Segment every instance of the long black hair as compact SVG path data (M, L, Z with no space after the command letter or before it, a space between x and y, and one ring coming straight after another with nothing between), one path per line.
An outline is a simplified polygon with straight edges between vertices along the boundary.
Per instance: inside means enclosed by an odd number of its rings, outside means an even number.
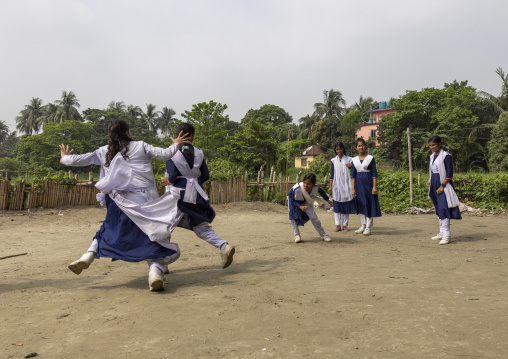
M334 146L334 151L336 154L337 155L336 149L337 147L342 148L343 152L343 155L347 155L346 152L345 145L341 142L336 142Z
M180 123L177 127L176 132L176 136L180 135L180 132L182 136L187 135L191 136L195 134L195 129L193 125L189 123ZM182 148L182 152L185 156L191 160L195 159L194 158L194 151L192 147L185 144L183 144Z
M128 159L127 153L129 149L129 142L134 140L127 135L128 130L129 132L129 127L128 122L122 119L118 119L111 122L109 126L109 133L110 139L108 143L108 150L106 156L105 166L109 167L110 163L119 151L121 153L123 158L126 160Z

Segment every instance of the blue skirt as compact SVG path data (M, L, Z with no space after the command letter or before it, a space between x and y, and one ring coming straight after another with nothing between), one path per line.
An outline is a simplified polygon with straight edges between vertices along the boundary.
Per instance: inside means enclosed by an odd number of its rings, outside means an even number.
M438 195L436 191L441 185L440 175L437 173L432 173L430 184L429 194L436 210L436 214L440 219L444 219L448 218L453 219L462 219L459 208L458 207L448 208L446 196L444 192L442 194ZM446 185L451 185L453 189L453 184L451 181Z
M169 256L177 252L162 246L156 242L152 242L148 237L116 204L109 196L106 196L106 201L107 211L106 218L100 228L95 237L98 242L98 249L97 253L98 257L104 257L131 262L138 262L147 259L154 259Z
M334 200L333 201L333 205L334 211L335 213L350 214L358 214L358 208L355 200L354 197L351 201L343 202L338 202Z
M381 217L381 212L379 204L378 195L372 195L373 183L372 176L370 172L358 172L356 175L356 203L358 207L358 213L366 216L367 217Z

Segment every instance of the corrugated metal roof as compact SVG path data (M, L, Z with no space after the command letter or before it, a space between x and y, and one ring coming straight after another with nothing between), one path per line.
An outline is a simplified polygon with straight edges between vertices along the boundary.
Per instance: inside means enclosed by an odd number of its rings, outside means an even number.
M315 156L326 153L317 145L312 145L304 150L302 154L302 155L307 156Z

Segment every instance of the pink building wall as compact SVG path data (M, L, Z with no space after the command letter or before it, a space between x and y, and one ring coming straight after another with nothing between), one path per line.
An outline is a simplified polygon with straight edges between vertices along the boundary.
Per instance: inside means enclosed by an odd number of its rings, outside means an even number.
M367 141L371 136L373 130L377 130L379 124L384 116L390 113L395 113L396 111L389 108L387 109L376 110L372 111L372 119L373 123L364 123L361 128L357 131L356 135L357 139L363 137ZM376 147L379 143L376 138Z

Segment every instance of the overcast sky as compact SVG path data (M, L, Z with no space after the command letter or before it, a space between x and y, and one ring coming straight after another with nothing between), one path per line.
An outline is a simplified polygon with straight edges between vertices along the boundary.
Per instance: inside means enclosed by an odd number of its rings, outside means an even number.
M419 90L426 87L441 87L447 82L468 80L470 85L496 95L501 92L501 81L494 71L499 66L508 72L508 31L507 26L508 0L400 0L310 1L290 0L280 1L202 0L157 1L145 0L0 0L0 118L15 130L15 118L32 97L40 97L45 104L60 98L62 91L74 91L81 105L80 111L90 108L105 108L113 100L146 108L147 103L154 103L160 111L165 105L175 110L179 119L183 110L190 110L193 104L214 100L228 105L226 112L232 120L239 121L249 109L271 103L284 108L297 124L298 119L313 112L313 104L323 100L323 90L340 90L350 106L363 95L382 102L403 95L406 90Z

